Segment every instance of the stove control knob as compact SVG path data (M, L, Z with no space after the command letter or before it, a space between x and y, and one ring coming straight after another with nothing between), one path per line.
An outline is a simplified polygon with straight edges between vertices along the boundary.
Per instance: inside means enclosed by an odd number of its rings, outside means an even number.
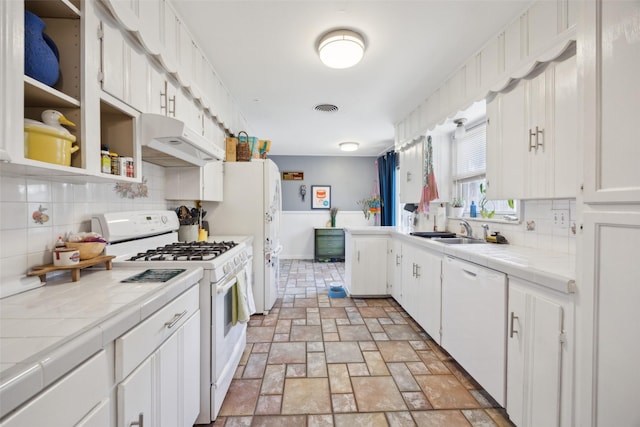
M223 268L223 273L225 274L229 273L229 267L228 265L224 265Z
M235 257L234 258L234 264L236 265L240 264L240 260L238 256L237 256Z
M168 222L168 218L164 215L162 215L161 217L161 221L164 225L165 224Z

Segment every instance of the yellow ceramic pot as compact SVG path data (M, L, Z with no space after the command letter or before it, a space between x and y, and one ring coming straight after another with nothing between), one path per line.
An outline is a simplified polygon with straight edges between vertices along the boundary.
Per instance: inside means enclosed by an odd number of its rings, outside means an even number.
M35 124L25 124L24 129L25 158L66 166L70 166L71 162L71 155L77 151L80 147L72 145L76 140L75 136L58 131L49 127Z

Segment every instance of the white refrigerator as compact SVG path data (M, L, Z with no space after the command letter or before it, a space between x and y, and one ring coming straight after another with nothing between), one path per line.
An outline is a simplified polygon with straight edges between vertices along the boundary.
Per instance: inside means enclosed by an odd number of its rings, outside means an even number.
M249 162L224 162L224 189L222 202L209 202L204 204L204 209L208 211L207 218L211 235L253 235L253 290L256 306L256 312L267 314L274 304L278 296L279 258L282 248L280 243L281 193L281 183L279 169L271 159L253 159Z

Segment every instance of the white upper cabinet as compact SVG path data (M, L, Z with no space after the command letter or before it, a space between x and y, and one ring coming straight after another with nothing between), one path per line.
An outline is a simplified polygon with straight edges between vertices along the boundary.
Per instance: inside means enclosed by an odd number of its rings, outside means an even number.
M640 202L640 169L637 164L640 157L640 147L637 143L638 133L635 127L638 122L640 107L640 43L638 17L640 13L640 1L599 1L585 5L585 25L582 43L580 73L584 76L582 89L584 96L582 107L584 114L582 121L585 150L585 164L584 201L588 203Z
M423 178L424 148L423 137L416 142L400 150L400 157L399 161L400 165L400 184L399 199L401 203L419 203L423 184Z
M549 62L561 55L575 38L574 26L577 20L578 2L571 0L539 0L488 41L481 50L474 55L434 92L427 96L427 100L422 105L423 110L420 132L424 133L434 128L438 124L454 117L457 112L466 109L470 104L496 92L503 91L511 84L513 79L520 79L533 72L539 62ZM399 145L417 135L407 132L406 127L398 126L395 130L403 134L397 138Z
M489 197L493 199L508 199L571 198L577 196L578 188L577 112L578 108L577 91L576 58L573 54L568 59L552 64L533 78L521 81L497 96L487 107L489 122L487 137L487 185Z
M559 33L558 16L558 6L559 0L555 1L537 1L529 8L525 15L527 19L526 23L527 27L527 55L535 54L547 48L552 39Z
M160 20L162 3L159 1L137 0L103 0L103 2L125 30L134 33L140 42L144 46L145 50L154 55L158 54L160 50Z
M160 24L161 28L160 33L160 53L159 58L163 66L168 73L174 73L177 71L178 57L178 20L174 10L173 9L168 0L161 0L161 19Z
M193 79L193 42L188 31L188 29L184 23L178 20L177 24L178 42L178 63L176 76L181 85L185 87L190 87Z

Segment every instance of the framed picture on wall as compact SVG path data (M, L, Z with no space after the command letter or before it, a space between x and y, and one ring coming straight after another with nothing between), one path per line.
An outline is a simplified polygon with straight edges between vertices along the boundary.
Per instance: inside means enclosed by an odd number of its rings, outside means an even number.
M331 208L331 186L323 185L312 185L311 188L312 197L311 198L311 209L325 209L327 210Z

